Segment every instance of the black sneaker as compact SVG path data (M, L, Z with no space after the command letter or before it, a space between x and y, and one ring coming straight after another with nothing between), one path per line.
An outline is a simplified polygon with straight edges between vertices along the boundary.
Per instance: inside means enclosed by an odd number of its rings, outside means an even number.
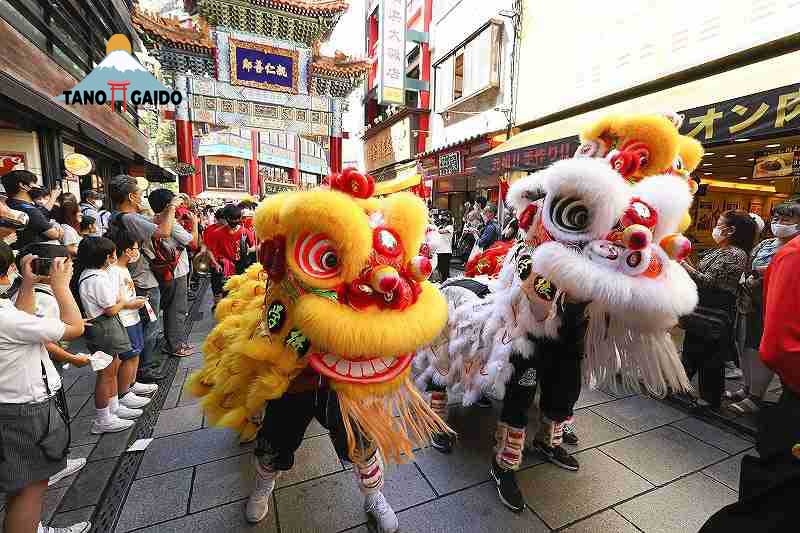
M491 408L493 404L492 403L490 399L486 396L482 396L477 400L476 405L481 408Z
M448 454L452 452L453 442L452 438L449 434L445 433L436 433L432 435L431 443L432 447L438 451L443 453Z
M490 471L490 475L496 484L499 497L502 503L514 512L520 513L524 511L526 504L523 496L520 491L516 480L515 471L501 468L497 463L495 457Z
M579 440L578 436L574 428L571 424L565 424L563 430L563 439L564 443L574 446L578 444Z
M558 466L571 471L577 471L579 468L579 462L573 457L561 446L551 447L545 445L539 442L533 442L533 449L535 450L545 457L546 460Z
M165 374L161 373L157 371L144 371L137 374L137 380L138 382L147 384L156 383L162 380L166 377Z

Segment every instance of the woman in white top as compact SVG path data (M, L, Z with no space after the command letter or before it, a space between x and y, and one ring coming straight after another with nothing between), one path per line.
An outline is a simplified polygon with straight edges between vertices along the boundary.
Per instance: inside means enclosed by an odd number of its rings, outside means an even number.
M67 247L72 257L76 257L78 248L81 238L78 231L82 218L81 212L77 203L65 202L53 208L52 213L54 220L60 224L64 231L60 243Z

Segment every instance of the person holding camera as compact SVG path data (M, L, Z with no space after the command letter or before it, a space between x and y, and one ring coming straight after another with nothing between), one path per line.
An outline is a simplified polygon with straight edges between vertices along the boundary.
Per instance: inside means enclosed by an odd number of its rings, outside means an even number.
M5 174L2 178L3 187L8 195L7 206L11 209L25 213L28 218L27 224L18 233L14 249L21 249L30 244L48 241L59 241L63 236L63 230L59 224L50 222L38 205L34 203L32 196L42 189L37 184L37 177L29 171L23 170L16 170Z
M64 469L69 449L69 434L66 422L67 408L60 377L49 357L45 345L77 339L84 334L84 323L69 286L73 271L71 260L63 257L53 259L49 274L50 287L59 309L59 318L37 317L34 285L40 280L32 269L37 256L29 254L22 258L20 265L22 279L15 304L8 299L0 299L0 311L4 319L0 322L0 444L0 491L8 495L3 531L9 533L55 532L54 528L43 528L40 522L43 499L50 477ZM92 524L83 521L68 528L69 533L88 532Z

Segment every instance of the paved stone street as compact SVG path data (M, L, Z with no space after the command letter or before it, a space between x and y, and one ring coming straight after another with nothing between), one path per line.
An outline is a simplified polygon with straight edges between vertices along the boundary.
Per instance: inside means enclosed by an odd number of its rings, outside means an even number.
M567 531L572 532L694 532L712 512L736 500L741 456L754 451L751 437L735 435L661 402L642 396L616 396L606 392L586 390L581 395L576 416L580 445L571 448L582 464L579 472L569 472L545 463L534 454L527 455L518 479L531 508L518 516L501 505L488 475L494 426L499 409L451 407L451 421L460 438L452 456L430 449L421 449L413 463L391 468L384 493L399 515L403 532ZM249 491L251 446L240 446L236 436L228 430L207 427L197 401L182 389L188 373L202 364L201 353L179 360L177 371L152 432L153 441L145 453L138 452L133 472L126 468L123 453L138 431L95 437L87 432L93 415L93 374L86 370L69 370L64 377L72 413L73 456L89 458L85 470L49 489L44 516L53 526L96 517L108 508L119 510L115 527L97 523L94 531L191 532L253 531L266 532L309 532L370 531L352 475L338 459L324 428L314 421L298 453L294 470L280 478L267 520L253 527L243 521L244 502ZM207 312L190 335L198 347L213 324ZM115 488L114 477L128 475L131 482Z

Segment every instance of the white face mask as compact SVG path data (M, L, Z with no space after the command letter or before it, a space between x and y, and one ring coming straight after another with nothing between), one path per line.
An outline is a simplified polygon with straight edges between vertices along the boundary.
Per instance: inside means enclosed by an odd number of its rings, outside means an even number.
M719 243L725 240L727 236L723 235L722 230L721 228L717 227L715 227L712 231L712 237L716 243Z
M794 225L781 224L777 223L772 223L771 226L772 233L777 237L782 239L793 237L799 233L800 233L800 226L796 224Z
M104 203L100 200L95 200L93 203L96 208L98 209L102 208L103 204Z

